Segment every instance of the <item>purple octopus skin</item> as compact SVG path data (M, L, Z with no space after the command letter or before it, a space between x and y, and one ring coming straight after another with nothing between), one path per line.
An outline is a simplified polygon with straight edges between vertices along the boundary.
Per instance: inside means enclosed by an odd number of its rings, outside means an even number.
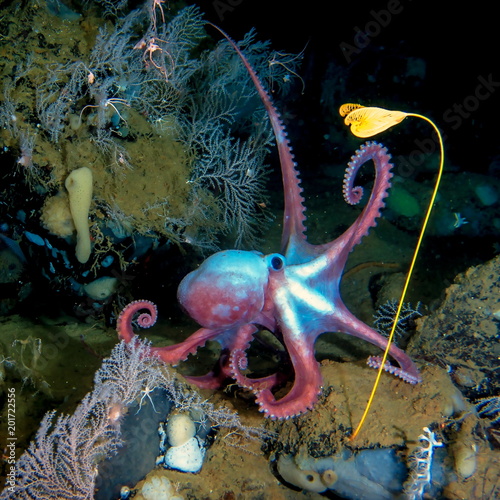
M175 366L210 340L218 341L221 346L221 356L216 369L204 376L187 378L202 388L216 388L231 377L237 384L254 392L261 411L269 418L289 418L313 408L321 389L322 379L314 351L314 342L324 332L342 332L362 339L383 349L387 347L387 339L358 319L347 308L340 297L340 281L349 253L376 223L389 188L392 166L386 148L374 142L365 143L351 159L345 174L343 193L346 203L357 204L363 195L363 189L353 183L360 166L371 160L375 168L375 181L366 206L349 229L337 239L321 245L310 244L305 237L305 211L298 173L284 127L276 110L253 69L234 42L223 33L240 57L256 87L269 116L277 142L285 195L285 206L281 253L266 255L253 251L229 250L218 252L206 259L199 268L187 275L180 284L178 291L179 302L201 328L184 341L176 345L151 349L166 362ZM285 396L276 400L271 390L282 380L279 373L261 378L251 378L243 374L248 365L246 351L256 332L266 328L282 341L290 358L294 372L293 386ZM129 342L133 340L132 319L140 310L146 310L138 318L139 326L150 327L156 320L156 306L148 301L138 300L126 306L120 315L117 326L119 336ZM410 358L394 344L388 352L400 367L386 363L384 369L412 384L422 381L418 370ZM367 363L373 367L380 366L381 358L373 357Z

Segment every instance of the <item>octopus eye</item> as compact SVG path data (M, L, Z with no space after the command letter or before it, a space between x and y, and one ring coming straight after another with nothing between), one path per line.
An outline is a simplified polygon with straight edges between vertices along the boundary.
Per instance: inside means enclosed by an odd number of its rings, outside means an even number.
M284 257L278 254L274 254L276 255L271 256L270 262L270 266L272 270L277 271L282 270L285 264Z

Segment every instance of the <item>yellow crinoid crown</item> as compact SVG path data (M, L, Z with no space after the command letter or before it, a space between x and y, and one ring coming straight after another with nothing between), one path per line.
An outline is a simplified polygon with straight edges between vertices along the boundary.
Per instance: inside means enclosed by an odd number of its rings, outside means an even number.
M359 104L347 103L341 106L339 110L340 115L344 117L344 123L351 128L351 132L356 136L362 138L370 137L384 131L393 126L401 122L406 117L410 115L404 112L388 110L377 107L365 107Z
M377 107L365 107L359 104L347 103L341 106L339 110L340 115L344 118L344 122L355 136L362 138L368 138L386 130L402 121L406 117L416 117L424 120L432 126L437 135L440 149L440 162L437 177L434 188L422 225L418 239L405 281L392 326L379 370L364 412L358 425L351 436L352 440L358 435L365 421L374 398L384 367L399 318L419 251L435 200L442 175L444 163L444 152L442 136L439 130L432 120L420 114L388 110Z

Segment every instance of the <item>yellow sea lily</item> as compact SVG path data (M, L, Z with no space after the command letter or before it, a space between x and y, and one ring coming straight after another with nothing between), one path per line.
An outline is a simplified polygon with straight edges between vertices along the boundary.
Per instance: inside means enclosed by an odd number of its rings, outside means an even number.
M444 159L444 152L442 136L439 130L432 120L420 114L388 110L376 107L365 107L359 104L347 103L340 106L339 113L344 119L345 124L351 127L351 132L356 136L362 138L370 137L382 132L399 123L405 118L410 116L422 119L429 123L436 132L440 147L440 161L437 178L423 222L419 236L405 281L386 347L369 399L359 423L350 438L354 440L359 433L365 421L374 398L396 329L401 312L423 238L437 194L443 171Z
M344 121L346 125L351 127L351 132L356 136L362 138L370 137L384 131L393 126L401 122L409 114L401 111L392 111L377 107L365 107L358 104L346 103L341 106L339 110L340 115L345 117Z

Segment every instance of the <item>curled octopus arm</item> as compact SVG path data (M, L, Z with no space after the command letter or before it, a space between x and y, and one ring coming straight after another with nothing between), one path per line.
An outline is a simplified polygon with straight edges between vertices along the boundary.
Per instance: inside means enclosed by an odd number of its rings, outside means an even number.
M158 347L152 347L150 352L169 364L175 365L184 360L191 354L193 354L209 340L215 340L220 343L222 350L232 354L222 354L218 367L203 376L184 376L188 381L202 388L209 389L218 389L227 378L234 377L242 386L255 391L276 385L280 379L277 375L256 379L251 379L244 376L240 370L246 368L247 362L245 351L250 343L257 328L253 325L249 324L238 328L222 329L216 329L200 328L183 342L172 346ZM138 326L145 328L153 327L157 319L157 309L154 303L144 300L137 300L127 305L120 314L117 323L118 336L128 343L134 340L135 334L132 327L133 318L139 313L136 319Z
M388 194L388 190L391 185L390 180L393 175L391 172L393 166L390 162L391 157L388 153L386 148L375 142L367 142L352 156L345 173L343 188L343 195L346 202L351 205L355 205L359 203L363 195L363 187L354 185L356 176L361 167L367 162L372 160L375 168L375 181L368 201L362 212L354 223L341 237L342 240L349 240L349 244L350 248L358 244L361 240L368 232L370 228L376 225L376 220L380 215L380 211L385 205L384 200Z
M155 303L145 300L137 300L130 303L122 310L117 321L117 330L119 337L128 343L132 341L135 335L132 327L132 323L135 315L141 311L143 311L137 318L137 324L143 328L150 328L156 323L157 317L157 309ZM191 354L194 354L198 348L203 346L209 340L216 337L221 334L221 330L216 330L205 328L200 328L183 342L170 346L151 348L152 353L157 355L165 362L169 364L175 365L184 360Z
M281 378L278 374L273 374L266 377L254 378L249 378L241 372L248 368L248 360L246 354L246 350L249 346L254 334L258 329L254 324L247 324L239 327L229 360L229 376L234 379L239 385L256 393L264 389L270 389L278 384Z

